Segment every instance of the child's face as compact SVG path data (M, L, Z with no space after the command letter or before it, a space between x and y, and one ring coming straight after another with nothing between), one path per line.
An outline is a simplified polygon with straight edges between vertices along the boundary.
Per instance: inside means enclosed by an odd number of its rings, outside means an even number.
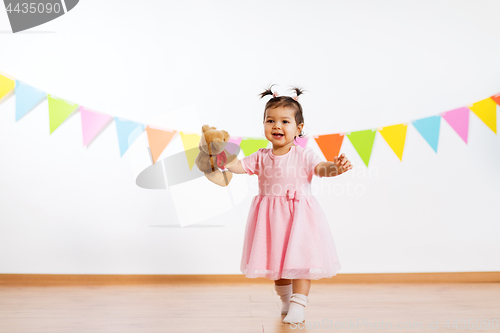
M299 135L302 129L303 124L296 125L293 109L289 108L278 107L273 109L268 109L266 113L266 117L264 121L264 131L267 139L272 142L273 146L284 146L294 142L294 137ZM278 132L282 135L277 135Z

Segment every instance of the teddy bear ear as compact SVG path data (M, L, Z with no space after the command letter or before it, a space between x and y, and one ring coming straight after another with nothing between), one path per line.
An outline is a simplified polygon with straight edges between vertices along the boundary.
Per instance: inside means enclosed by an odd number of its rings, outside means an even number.
M203 125L202 128L202 132L208 131L207 130L211 127L209 125Z

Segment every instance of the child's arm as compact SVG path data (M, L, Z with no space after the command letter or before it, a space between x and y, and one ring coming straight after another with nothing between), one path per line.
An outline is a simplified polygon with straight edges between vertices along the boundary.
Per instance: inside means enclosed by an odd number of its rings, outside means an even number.
M322 177L333 177L341 174L351 169L352 169L352 165L345 156L343 153L340 157L334 157L334 162L328 161L319 163L315 168L315 175Z
M231 154L226 150L224 150L227 156L227 162L225 167L231 172L237 174L245 174L246 172L243 167L240 160L238 159L236 154Z
M231 172L237 174L245 174L252 175L256 174L258 177L260 173L260 163L261 155L264 150L263 148L259 148L259 150L245 157L240 160L238 159L236 154L233 154L227 157L227 161L226 168Z
M236 159L229 168L228 166L227 169L233 173L238 174L245 174L246 172L243 168L240 160L238 159Z

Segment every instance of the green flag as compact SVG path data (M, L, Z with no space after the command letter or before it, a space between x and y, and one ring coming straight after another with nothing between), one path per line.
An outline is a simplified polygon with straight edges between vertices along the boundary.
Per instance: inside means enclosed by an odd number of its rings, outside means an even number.
M49 116L50 130L50 134L53 132L77 109L78 105L58 98L48 94L47 96L49 108Z
M347 136L352 144L367 167L368 167L374 140L376 133L376 131L370 129L368 130L358 131L347 134Z
M269 141L265 138L243 138L240 144L240 147L243 151L245 156L248 156L255 152L260 148L266 148L268 144Z

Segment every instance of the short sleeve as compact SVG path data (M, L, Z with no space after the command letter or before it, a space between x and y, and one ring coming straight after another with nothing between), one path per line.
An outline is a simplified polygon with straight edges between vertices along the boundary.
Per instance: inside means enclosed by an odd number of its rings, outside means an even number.
M241 159L241 164L246 173L250 175L257 174L258 177L259 173L259 163L261 159L261 150L263 149L259 149L259 150L253 153L252 154Z
M324 159L314 152L311 147L308 147L304 149L304 155L306 166L307 175L311 177L315 175L315 171L314 173L315 168L319 163L324 162ZM317 176L321 178L323 177L321 176Z

